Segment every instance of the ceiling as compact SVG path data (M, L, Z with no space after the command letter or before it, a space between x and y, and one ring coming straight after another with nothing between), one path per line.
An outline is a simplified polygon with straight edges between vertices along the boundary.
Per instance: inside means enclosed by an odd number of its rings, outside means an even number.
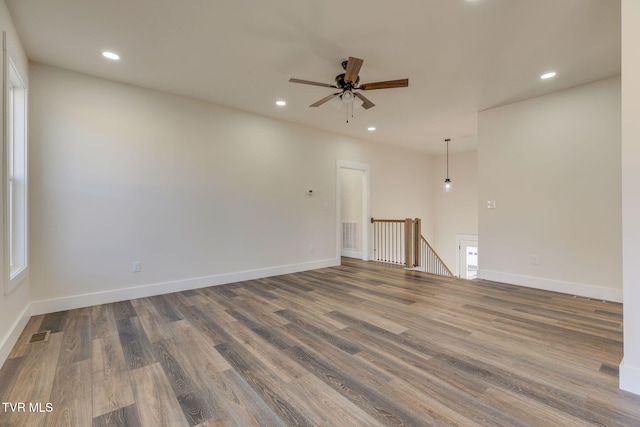
M187 0L6 0L29 60L99 77L194 98L366 140L392 144L432 154L444 153L444 138L451 138L451 152L474 149L477 144L477 111L621 74L620 2L615 0L368 0ZM361 83L409 78L409 87L365 92L377 106L368 110L356 109L347 124L346 108L338 110L329 103L313 109L308 105L331 93L333 89L289 83L289 77L331 83L342 70L341 62L351 56L365 59L360 73ZM122 57L116 62L102 58L102 50L112 50ZM539 75L550 70L558 72L554 79L541 80ZM286 107L276 107L275 100L286 100ZM369 126L376 126L376 132L366 131Z

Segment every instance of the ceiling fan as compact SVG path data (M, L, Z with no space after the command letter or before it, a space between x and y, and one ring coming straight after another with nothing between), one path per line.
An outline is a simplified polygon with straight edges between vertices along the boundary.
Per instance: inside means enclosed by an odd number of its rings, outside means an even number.
M371 83L359 84L360 80L359 73L364 61L361 59L350 57L347 61L342 61L342 67L346 72L335 76L335 85L292 78L288 81L290 82L339 89L340 91L327 96L310 105L310 107L317 107L333 99L338 98L344 103L351 104L355 98L359 98L363 103L363 108L368 109L376 105L358 91L393 88L408 87L408 79L403 79L377 82Z

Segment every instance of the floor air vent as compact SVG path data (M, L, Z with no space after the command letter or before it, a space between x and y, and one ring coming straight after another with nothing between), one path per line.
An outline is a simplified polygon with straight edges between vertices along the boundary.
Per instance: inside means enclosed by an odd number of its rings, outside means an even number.
M41 331L43 332L39 332L32 335L30 340L29 343L34 343L47 341L49 337L50 333L50 331Z

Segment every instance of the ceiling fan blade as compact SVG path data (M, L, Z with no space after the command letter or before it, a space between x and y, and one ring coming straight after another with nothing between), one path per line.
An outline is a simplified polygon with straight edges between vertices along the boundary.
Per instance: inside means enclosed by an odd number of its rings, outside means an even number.
M355 58L353 57L349 57L345 74L344 81L350 83L355 83L363 63L362 59Z
M292 78L288 80L290 82L303 84L319 86L323 87L336 88L337 88L337 86L329 84L304 80L293 78Z
M371 83L361 84L358 89L365 90L383 89L392 88L408 87L409 83L408 79L401 79L397 80L394 80L378 82Z
M354 96L355 96L359 98L363 101L363 105L362 103L363 108L368 109L375 106L375 104L361 94L359 93L354 92Z
M332 94L310 105L310 107L317 107L323 104L340 95L341 93L342 92L338 92L333 94Z

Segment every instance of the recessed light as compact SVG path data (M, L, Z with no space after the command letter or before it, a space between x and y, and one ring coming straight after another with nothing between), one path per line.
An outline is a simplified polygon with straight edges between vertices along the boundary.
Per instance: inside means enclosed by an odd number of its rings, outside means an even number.
M113 52L107 51L103 51L102 54L105 58L112 60L119 60L120 58L121 57L117 54Z
M541 79L548 79L553 77L556 76L556 72L548 72L540 76Z
M376 127L371 126L370 128L369 126L367 130L370 131L375 131L376 129Z
M286 104L286 102L282 100L278 100L277 102L276 100L276 105L281 106L285 106Z

